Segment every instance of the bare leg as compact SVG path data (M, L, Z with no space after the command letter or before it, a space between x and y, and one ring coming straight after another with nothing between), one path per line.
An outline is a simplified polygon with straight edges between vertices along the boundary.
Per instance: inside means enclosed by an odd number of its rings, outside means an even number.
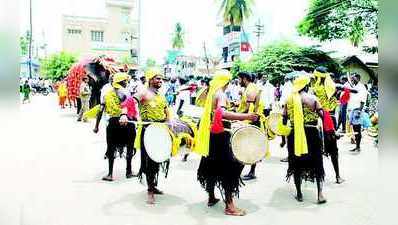
M333 165L336 176L336 183L338 183L339 184L344 182L345 180L340 177L339 168L338 155L337 153L335 154L331 154L331 161Z
M326 198L323 195L323 190L322 192L323 185L322 181L318 178L316 178L318 193L318 204L323 204L327 202Z
M226 193L226 204L225 213L226 215L237 216L243 216L247 214L246 211L235 206L232 195L231 193Z
M297 201L302 202L303 200L303 195L301 189L301 178L300 173L296 172L295 174L294 172L294 181L296 189L296 197L295 197Z

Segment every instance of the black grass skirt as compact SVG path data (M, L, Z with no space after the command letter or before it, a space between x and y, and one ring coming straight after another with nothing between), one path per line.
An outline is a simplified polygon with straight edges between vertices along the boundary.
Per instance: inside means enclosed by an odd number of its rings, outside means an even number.
M159 163L152 160L148 155L145 148L144 141L144 136L147 125L143 127L141 135L141 162L140 169L138 175L139 180L142 181L142 175L145 174L148 187L148 191L153 191L153 188L157 186L158 182L158 178L160 169L160 167L165 174L166 179L167 177L169 168L170 160L168 160L162 163Z
M224 200L225 200L225 194L233 196L239 196L239 188L243 183L240 177L242 171L244 166L239 161L235 160L230 146L230 138L231 136L229 132L225 132L218 134L210 133L209 153L208 157L202 157L200 163L197 174L197 178L203 188L208 192L212 191L216 185L218 187Z
M287 139L288 155L288 168L286 177L289 182L290 177L296 173L300 174L301 178L307 181L314 182L316 177L322 181L324 180L325 172L324 173L322 150L322 145L320 133L316 127L304 127L307 141L308 149L308 154L303 155L299 157L294 154L294 131L293 129Z
M116 150L118 150L119 154L123 154L123 148L127 146L127 151L130 157L135 156L134 142L136 135L135 127L134 124L130 123L125 126L120 125L119 121L119 117L113 117L109 119L106 131L107 150L105 154L105 158L110 158L116 156Z

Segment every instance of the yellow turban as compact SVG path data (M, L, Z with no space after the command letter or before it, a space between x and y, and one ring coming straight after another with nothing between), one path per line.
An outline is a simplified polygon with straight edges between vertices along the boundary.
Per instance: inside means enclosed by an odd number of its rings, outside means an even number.
M145 73L145 77L147 81L148 81L155 77L155 76L159 76L163 77L163 74L159 68L155 68L153 67L148 69L147 69Z
M301 98L299 91L303 89L307 85L309 84L310 80L310 76L298 76L293 82L293 92L291 98L293 105L294 132L294 151L296 156L300 156L308 153L308 149L306 137L304 127L304 117Z
M193 151L197 153L202 156L208 156L209 152L210 129L211 125L211 114L212 110L213 98L215 94L218 90L226 85L231 81L232 77L229 71L225 70L221 70L216 72L214 76L209 85L209 90L205 101L204 110L199 126L198 134L195 138L195 145Z
M118 89L123 87L119 84L119 82L126 81L129 79L129 75L126 73L117 73L113 75L112 86Z
M322 73L318 71L315 71L314 74L315 77L317 78L316 85L320 85L321 79L321 78L325 78L325 82L324 83L326 94L329 100L332 96L333 96L336 90L336 86L329 73Z

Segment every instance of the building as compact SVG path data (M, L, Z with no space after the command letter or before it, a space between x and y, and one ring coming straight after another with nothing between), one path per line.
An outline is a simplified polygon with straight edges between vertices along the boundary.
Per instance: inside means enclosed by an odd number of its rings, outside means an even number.
M378 79L378 72L377 74L378 66L378 62L371 61L367 61L365 62L355 55L347 57L342 61L342 63L341 64L346 72L350 73L351 74L355 72L361 75L361 82L366 84L370 82L377 83Z
M219 37L217 41L218 45L221 49L221 54L222 58L221 63L218 67L227 69L232 67L233 62L237 59L247 60L251 56L252 50L250 43L250 38L251 40L250 34L244 31L241 26L236 26L224 25L223 23L219 23L219 26L223 28L222 36Z
M181 55L176 56L174 62L170 64L166 64L164 69L167 77L186 77L190 76L199 77L207 77L212 75L216 70L219 63L219 60L211 58L208 59L208 63L206 63L206 59L203 57L194 56L181 54Z
M20 77L23 78L30 78L29 75L29 58L27 57L22 57L20 63ZM31 65L31 72L32 70L31 78L35 78L39 77L40 62L36 59L32 58Z
M62 50L77 53L82 58L91 56L106 55L118 59L131 56L138 57L139 20L138 3L139 0L105 0L106 15L103 17L88 17L73 15L63 15L62 22Z

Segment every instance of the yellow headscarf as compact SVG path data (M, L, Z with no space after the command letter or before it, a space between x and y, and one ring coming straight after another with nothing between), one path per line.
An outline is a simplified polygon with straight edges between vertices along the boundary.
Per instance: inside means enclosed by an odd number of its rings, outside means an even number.
M119 83L123 81L127 81L129 79L129 75L126 73L125 73L119 72L121 73L117 73L113 75L112 84L113 87L118 89L123 88Z
M145 71L145 77L147 81L147 82L156 76L162 76L163 78L163 74L159 68L152 67Z
M208 92L204 107L204 111L199 125L198 135L195 138L194 147L193 151L197 153L202 156L208 156L209 152L210 129L211 125L211 114L212 110L213 98L216 92L221 88L228 84L232 78L232 76L229 71L225 70L221 70L216 72L213 78L210 83Z
M294 151L296 156L300 156L308 153L308 149L306 137L304 127L304 117L301 98L299 91L303 89L310 81L310 77L304 75L296 78L293 82L293 92L291 98L293 105L294 132Z
M315 70L314 75L317 79L315 85L320 85L321 79L321 78L325 78L324 84L325 88L326 94L329 100L332 96L333 96L336 90L336 85L332 79L329 73L323 73Z

